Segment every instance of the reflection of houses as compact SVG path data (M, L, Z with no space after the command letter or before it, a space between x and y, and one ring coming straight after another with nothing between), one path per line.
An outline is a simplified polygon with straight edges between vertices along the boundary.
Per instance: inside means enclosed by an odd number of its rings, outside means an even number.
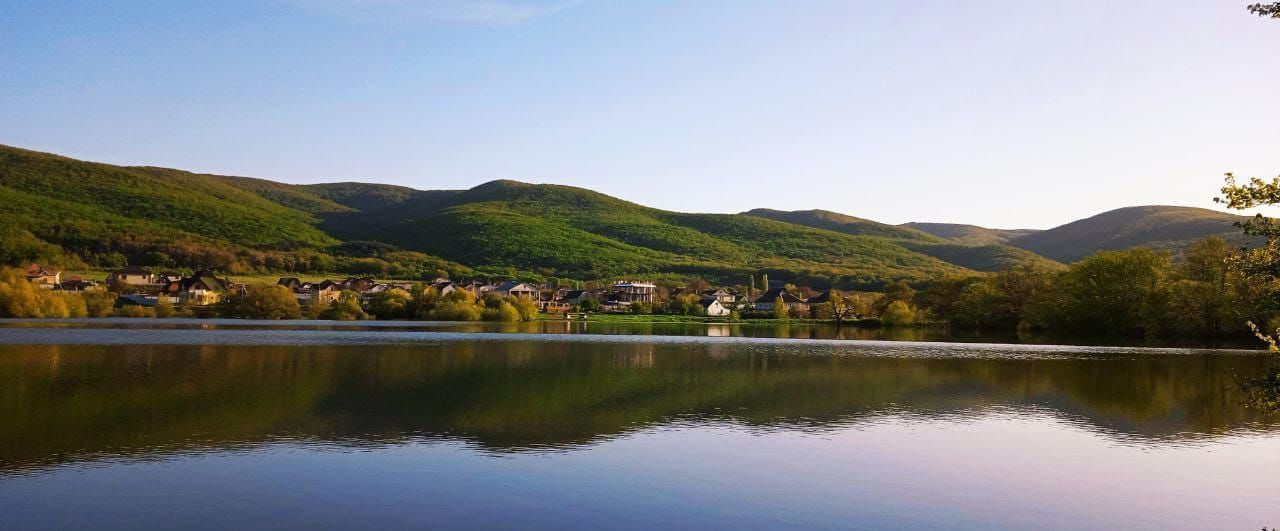
M775 304L780 297L782 303L786 306L788 310L802 312L807 311L809 307L806 302L788 291L784 288L774 288L767 291L761 296L754 301L755 309L763 311L773 311Z
M139 266L126 266L124 268L111 272L106 279L108 285L146 286L151 285L158 284L157 280L155 275L146 269Z
M232 286L225 280L217 277L212 271L203 270L195 273L189 277L185 277L175 282L168 282L161 290L161 294L172 297L176 297L181 304L196 306L202 306L216 304L225 296L231 292Z
M611 300L621 303L627 304L632 303L650 303L654 302L657 288L653 283L643 282L622 281L614 284L612 289Z
M731 310L723 305L719 299L715 297L704 297L699 300L699 304L703 315L715 317L730 315Z

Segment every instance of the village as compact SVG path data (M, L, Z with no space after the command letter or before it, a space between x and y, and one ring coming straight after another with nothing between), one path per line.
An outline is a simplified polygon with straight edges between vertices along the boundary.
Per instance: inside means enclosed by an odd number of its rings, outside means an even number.
M404 297L427 289L442 297L459 290L476 300L494 296L528 301L546 318L584 318L589 314L640 314L663 313L719 318L760 317L812 319L862 319L867 312L862 305L832 305L833 293L838 300L849 296L830 291L816 292L785 284L770 284L766 274L761 281L770 288L711 287L700 281L684 286L636 280L620 280L598 287L568 287L514 280L487 282L478 280L458 281L439 277L430 281L380 281L370 277L348 277L342 280L305 281L295 277L281 277L274 284L289 290L301 308L329 307L348 294L367 310L379 298L398 292ZM111 271L100 281L77 276L63 278L61 270L32 263L27 269L27 279L38 288L66 292L98 292L116 295L115 306L149 308L165 305L192 310L195 315L212 315L207 311L246 295L251 283L235 281L210 270L198 270L188 274L130 266Z

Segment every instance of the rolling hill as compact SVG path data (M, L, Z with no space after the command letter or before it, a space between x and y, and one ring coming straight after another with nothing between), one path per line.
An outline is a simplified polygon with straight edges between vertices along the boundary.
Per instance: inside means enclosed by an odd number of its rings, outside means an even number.
M113 166L0 145L0 262L11 264L36 261L71 267L112 267L125 263L171 267L213 267L226 272L275 272L358 273L417 278L440 274L597 280L630 276L653 278L702 277L712 281L736 284L757 273L812 286L875 287L897 279L923 281L944 275L991 271L1026 262L1056 267L1096 250L1144 245L1173 248L1205 235L1235 236L1234 216L1186 207L1137 207L1114 211L1045 231L1004 231L959 225L919 223L897 226L822 210L793 211L758 209L740 214L679 213L648 207L581 188L497 180L465 190L420 190L399 186L354 182L296 185L249 177L210 175L165 168Z
M972 225L963 224L911 222L900 226L914 229L963 245L981 245L1004 244L1015 238L1035 233L1038 230L1028 229L993 229Z
M1052 268L1063 267L1059 263L1026 250L998 243L988 243L976 242L972 239L955 239L933 234L912 227L889 225L847 215L823 210L785 211L766 209L754 209L744 214L855 235L872 235L897 240L900 245L915 251L966 268L985 272L1000 271L1016 264L1031 263ZM985 231L998 232L993 230L973 227Z
M1234 223L1248 218L1200 208L1154 205L1120 208L1050 229L1009 239L1009 244L1064 262L1073 262L1100 250L1112 250L1143 246L1177 252L1195 240L1210 236L1217 236L1238 244L1246 241Z

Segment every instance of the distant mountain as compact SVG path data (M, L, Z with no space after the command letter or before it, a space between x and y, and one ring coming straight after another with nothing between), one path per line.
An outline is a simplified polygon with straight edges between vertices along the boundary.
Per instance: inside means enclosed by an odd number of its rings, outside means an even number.
M754 209L744 214L855 235L870 235L898 240L899 244L909 249L965 268L987 272L998 271L1020 263L1033 263L1051 268L1062 267L1059 263L1026 250L996 243L973 243L973 239L955 240L907 226L895 226L824 210L782 211L767 209ZM993 233L1019 231L1000 231L972 227ZM954 227L964 227L960 225L950 225Z
M943 243L943 239L919 230L881 223L844 214L823 210L784 211L762 208L758 208L743 213L748 215L854 235L874 236L932 243Z
M972 225L963 224L912 222L900 226L917 230L957 243L965 245L989 245L1006 243L1012 239L1034 233L1039 231L1032 229L993 229Z
M1046 231L1004 231L959 225L918 223L896 226L823 210L787 211L757 209L741 214L691 214L651 208L581 188L505 181L488 182L467 190L420 190L399 186L355 182L295 185L248 177L209 175L164 168L112 166L0 145L0 263L45 262L53 265L103 267L124 263L173 267L212 267L228 272L275 271L369 273L421 278L442 272L464 275L558 277L593 280L626 277L702 277L717 283L743 283L748 275L769 272L773 278L817 286L873 287L898 279L924 281L944 275L991 271L1026 262L1055 267L1098 250L1144 245L1173 249L1206 235L1237 236L1231 222L1240 218L1207 210L1181 207L1138 207L1118 210Z
M1139 246L1144 246L1176 252L1196 240L1210 236L1217 236L1240 244L1245 240L1233 223L1248 218L1200 208L1155 205L1120 208L1050 229L1010 239L1008 244L1065 262L1075 261L1097 251L1123 249Z
M504 276L530 275L593 279L624 277L699 276L719 282L744 283L747 275L766 271L795 282L819 285L835 281L851 286L873 286L897 279L921 280L970 270L904 246L895 238L853 235L750 216L727 214L689 214L653 209L580 188L496 180L467 190L424 191L389 185L354 183L294 185L247 177L207 175L166 168L112 166L0 145L0 263L19 264L27 261L105 267L122 262L193 267L208 266L227 271L378 271L406 275L431 275L438 269Z
M964 268L912 250L889 238L849 235L746 215L728 214L688 214L649 208L581 188L495 180L465 191L414 198L391 208L397 215L376 211L364 213L382 223L366 224L357 231L342 233L347 238L382 241L488 269L534 270L549 275L582 278L605 278L629 275L693 275L741 284L752 271L770 271L801 282L841 279L849 285L871 285L895 278L922 279L939 274L962 272Z

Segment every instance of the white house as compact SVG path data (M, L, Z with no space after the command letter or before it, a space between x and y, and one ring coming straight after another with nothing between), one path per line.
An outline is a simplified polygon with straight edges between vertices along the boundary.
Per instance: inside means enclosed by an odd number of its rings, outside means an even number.
M731 310L723 305L717 297L702 297L699 302L703 315L713 317L726 316L730 314Z

